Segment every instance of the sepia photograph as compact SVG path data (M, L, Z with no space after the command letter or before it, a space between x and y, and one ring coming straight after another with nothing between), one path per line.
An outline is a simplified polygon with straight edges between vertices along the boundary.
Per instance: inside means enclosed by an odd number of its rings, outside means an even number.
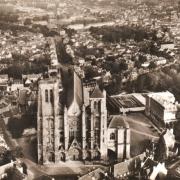
M180 0L0 0L0 180L180 180Z

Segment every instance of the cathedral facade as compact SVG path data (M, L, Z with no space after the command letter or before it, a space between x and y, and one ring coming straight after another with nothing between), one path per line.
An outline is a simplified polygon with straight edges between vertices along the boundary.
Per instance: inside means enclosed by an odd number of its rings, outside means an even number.
M77 74L74 71L72 75L72 80L69 84L69 88L65 90L61 89L62 85L61 79L56 77L43 80L39 81L38 98L38 115L37 119L38 131L38 162L42 164L57 163L61 161L66 161L70 160L74 161L89 160L107 160L108 152L108 126L106 100L106 91L99 88L98 85L83 85L81 80ZM67 91L66 96L67 97L65 102L66 103L62 102L62 97L63 91ZM114 148L116 152L118 148Z

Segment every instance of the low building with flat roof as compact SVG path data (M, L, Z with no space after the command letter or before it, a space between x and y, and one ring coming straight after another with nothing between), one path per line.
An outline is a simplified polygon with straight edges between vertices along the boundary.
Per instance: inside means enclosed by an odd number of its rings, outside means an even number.
M135 112L141 112L145 110L145 102L146 100L143 94L138 93L135 93L131 94L127 94L111 96L107 96L107 101L108 109L111 111L109 112L118 113Z

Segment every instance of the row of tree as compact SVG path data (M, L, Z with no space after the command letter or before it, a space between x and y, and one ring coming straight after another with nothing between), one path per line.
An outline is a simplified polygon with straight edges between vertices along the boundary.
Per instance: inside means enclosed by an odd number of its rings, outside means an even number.
M0 71L0 74L7 74L10 76L8 77L13 77L15 79L20 79L22 78L22 74L31 74L35 73L33 74L43 73L47 71L48 69L48 65L44 63L45 62L41 63L28 62L20 63L15 62L13 63L6 68Z
M131 39L133 39L138 42L142 41L145 39L156 39L156 32L154 31L148 31L148 30L143 28L143 27L125 26L111 26L113 27L104 26L103 28L95 27L91 27L90 30L91 34L96 38L99 38L99 35L101 35L104 42L109 42L116 43L121 41L125 41Z
M8 22L9 23L13 23L18 22L18 20L19 16L16 14L0 14L0 21Z
M141 92L145 90L152 91L163 91L168 90L174 93L176 97L180 100L180 64L176 65L174 65L170 67L166 67L156 72L146 74L139 76L137 80L134 84L135 89L137 92Z

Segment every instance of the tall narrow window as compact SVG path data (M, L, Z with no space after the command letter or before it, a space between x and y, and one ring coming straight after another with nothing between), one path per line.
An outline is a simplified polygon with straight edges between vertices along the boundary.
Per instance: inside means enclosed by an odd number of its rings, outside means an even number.
M101 112L101 101L98 101L98 111Z
M50 91L50 102L53 103L54 99L53 92L52 88Z
M111 133L110 136L110 140L115 140L115 133Z
M48 102L48 90L46 88L45 93L45 102Z
M96 111L96 107L97 103L95 100L94 104L94 108Z
M50 121L50 126L52 130L54 127L54 122L52 118Z

